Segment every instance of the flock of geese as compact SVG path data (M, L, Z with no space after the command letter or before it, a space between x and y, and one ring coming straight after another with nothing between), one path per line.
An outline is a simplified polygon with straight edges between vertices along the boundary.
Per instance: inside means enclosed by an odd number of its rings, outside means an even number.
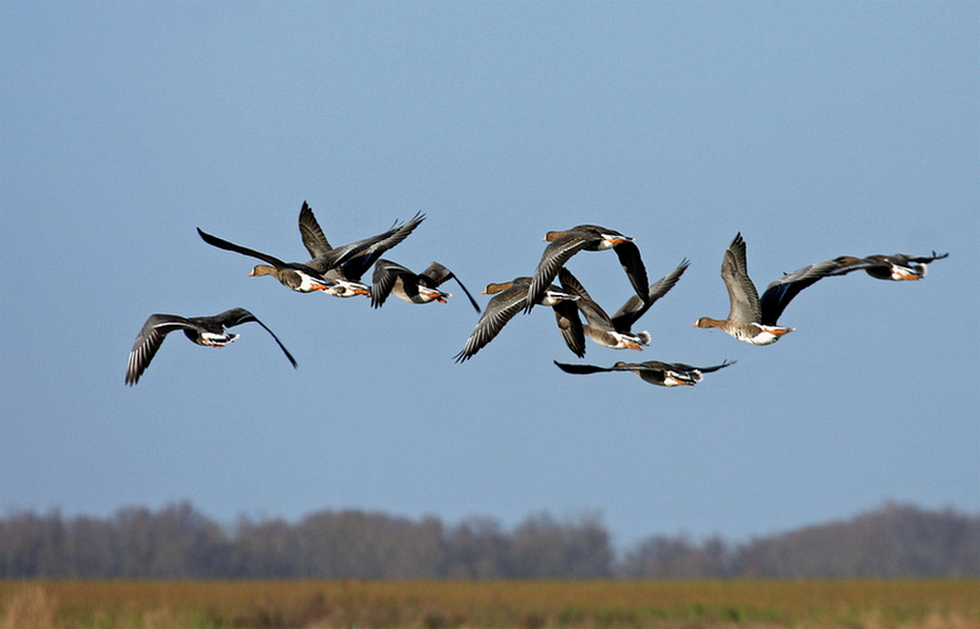
M566 346L581 359L585 354L585 337L607 348L639 350L652 341L648 331L633 332L634 323L676 284L690 264L686 259L659 281L649 285L646 269L633 238L597 225L579 225L568 230L548 232L543 240L548 243L533 274L502 283L490 283L482 293L493 295L455 361L462 362L471 358L500 333L508 321L521 311L528 313L537 305L552 307ZM478 314L482 311L473 296L449 269L434 261L421 274L380 256L409 236L426 218L422 213L375 236L336 248L330 245L307 202L303 203L299 216L299 231L311 259L304 263L286 262L267 254L222 239L198 229L199 236L209 245L261 260L248 276L271 275L291 290L305 293L319 291L338 297L369 296L372 307L380 308L391 294L409 303L445 302L452 295L439 288L451 278L459 285ZM702 317L692 325L702 328L717 328L739 340L756 345L770 345L795 328L776 325L780 316L796 294L823 278L863 270L873 278L885 280L919 280L927 274L927 263L947 257L948 253L917 257L901 254L859 257L843 256L803 267L769 283L761 297L747 272L745 243L739 232L726 250L720 272L730 297L730 312L725 320ZM239 337L227 329L249 322L259 323L273 338L295 369L297 362L271 329L240 306L213 316L188 317L166 314L151 314L137 336L129 356L125 382L135 386L169 333L180 329L195 344L222 348ZM615 252L635 293L610 317L564 265L579 251L602 251L610 249ZM652 361L638 363L618 362L610 367L554 362L561 370L575 375L628 370L649 383L662 386L695 385L707 374L731 365L734 360L707 367ZM370 286L360 280L374 266Z

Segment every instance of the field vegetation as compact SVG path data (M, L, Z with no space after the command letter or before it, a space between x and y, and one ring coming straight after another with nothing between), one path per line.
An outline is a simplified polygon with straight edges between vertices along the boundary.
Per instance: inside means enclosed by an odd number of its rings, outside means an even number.
M576 581L492 581L222 580L0 580L0 629L123 629L214 628L259 629L408 628L431 629L467 628L572 629L624 628L705 629L714 627L883 629L887 628L980 629L980 579L878 580L606 580Z

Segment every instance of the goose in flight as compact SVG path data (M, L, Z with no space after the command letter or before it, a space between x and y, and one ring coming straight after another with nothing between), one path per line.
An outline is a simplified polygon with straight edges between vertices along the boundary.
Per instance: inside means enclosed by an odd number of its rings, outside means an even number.
M725 252L721 269L721 276L728 291L730 302L730 314L722 321L703 316L692 325L702 328L719 328L736 339L755 345L768 345L776 342L782 336L795 328L778 326L777 321L792 299L804 289L825 277L842 275L861 268L844 257L809 265L787 274L769 284L760 299L747 270L745 241L739 232Z
M380 308L390 294L406 302L420 304L436 301L445 303L447 298L451 297L451 293L441 291L437 288L449 279L454 279L467 296L475 310L480 313L480 307L461 281L447 268L434 260L425 270L418 274L399 264L385 259L380 259L376 262L370 290L372 307Z
M249 322L256 322L271 335L295 369L297 365L296 361L272 330L244 308L234 308L213 316L187 317L168 314L154 314L150 316L137 336L129 356L125 381L127 385L135 385L161 346L167 334L177 330L182 330L189 340L199 345L215 347L223 347L238 338L239 334L229 332L225 329Z
M713 372L731 365L736 361L726 361L721 364L709 367L695 367L681 363L667 363L659 361L648 361L640 363L617 362L611 367L603 367L591 365L577 365L553 361L558 367L567 373L576 374L590 374L604 372L622 371L633 372L646 382L656 385L669 387L678 386L692 386L703 380L703 374Z
M509 320L525 307L531 277L519 277L509 282L489 284L483 293L495 295L488 304L463 349L455 357L456 362L462 362L472 357L483 347L496 337ZM556 286L550 286L539 300L538 304L553 307L557 323L568 348L579 357L583 357L585 352L585 341L584 334L575 303L578 297L565 293Z
M644 315L654 303L672 289L689 265L689 261L685 259L681 264L667 275L648 287L647 298L644 300L633 294L611 318L591 297L574 275L564 267L559 270L558 277L563 288L567 293L578 296L577 306L588 322L583 328L585 335L600 345L614 349L629 349L642 350L641 345L649 345L651 337L648 331L634 333L631 328L637 320Z
M532 278L529 293L530 297L525 306L525 312L529 312L539 301L543 293L556 277L559 269L574 255L580 251L600 251L611 249L615 251L636 293L641 300L647 300L647 273L634 239L613 230L593 225L579 225L569 230L548 232L543 240L550 243L545 249Z

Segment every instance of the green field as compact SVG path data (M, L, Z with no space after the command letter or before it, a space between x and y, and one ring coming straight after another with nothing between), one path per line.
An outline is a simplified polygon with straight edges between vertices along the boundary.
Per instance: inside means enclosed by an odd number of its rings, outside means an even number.
M377 628L400 627L436 629L494 627L532 629L556 628L659 627L674 629L719 627L882 628L980 629L980 580L864 580L518 581L439 581L421 582L305 581L128 581L120 580L0 581L0 629L97 628L101 629L230 628Z

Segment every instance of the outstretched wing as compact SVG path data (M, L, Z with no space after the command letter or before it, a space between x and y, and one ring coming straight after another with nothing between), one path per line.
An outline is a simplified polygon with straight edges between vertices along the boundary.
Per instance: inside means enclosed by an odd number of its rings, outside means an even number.
M591 374L595 373L615 371L617 369L584 364L570 364L553 361L555 365L567 373L574 374Z
M387 251L401 242L425 219L425 215L419 211L408 223L400 225L396 222L392 228L381 234L364 239L347 245L336 247L325 254L316 257L306 264L322 273L342 265L346 279L358 280L377 259Z
M397 280L401 276L411 277L415 275L407 268L390 260L380 259L376 262L374 272L372 278L372 283L370 288L371 296L371 303L372 307L377 308L381 307L390 294Z
M614 246L614 249L625 272L632 285L637 296L645 301L648 297L648 276L637 245L631 241L627 241Z
M583 249L593 238L582 232L571 231L551 242L545 249L532 278L525 308L525 312L529 312L540 299L556 277L560 268L575 254Z
M244 323L251 322L257 323L269 333L278 345L294 368L297 368L297 362L291 354L272 330L246 309L242 308L234 308L214 316L212 320L226 327L233 327Z
M326 254L332 249L311 208L305 200L299 215L299 228L303 244L313 259Z
M245 247L227 241L207 233L197 228L198 233L205 242L218 248L234 252L262 260L277 268L292 267L294 266L270 255Z
M154 357L167 334L177 329L200 329L196 323L184 317L165 314L153 314L147 320L136 338L129 355L125 383L129 385L135 385Z
M436 288L447 280L452 279L456 282L467 296L470 302L478 313L482 312L479 305L465 286L453 272L440 263L433 261L419 276L421 283L430 288Z
M843 256L832 260L826 261L806 266L785 275L769 284L761 299L761 318L759 322L765 325L776 325L779 318L792 299L803 290L825 277L832 276L838 276L866 267L855 262L850 258Z
M564 290L568 293L579 298L575 302L576 308L582 312L591 326L605 330L613 330L613 325L611 319L601 306L592 299L584 287L570 271L563 267L558 271L558 276Z
M618 311L611 317L612 325L616 331L622 333L630 333L634 323L645 314L654 303L673 288L690 264L686 257L675 269L653 284L649 286L646 301L635 295L630 297Z
M739 232L725 252L721 270L721 275L729 294L730 302L730 310L729 319L743 323L759 323L762 315L757 291L747 272L746 253L746 245Z
M557 324L565 342L571 351L579 357L584 357L586 351L584 330L581 321L578 316L578 307L574 301L563 301L553 306L555 313Z
M493 339L513 316L523 308L527 293L527 284L515 283L514 285L493 297L490 301L462 350L455 357L456 362L462 362L470 358Z

